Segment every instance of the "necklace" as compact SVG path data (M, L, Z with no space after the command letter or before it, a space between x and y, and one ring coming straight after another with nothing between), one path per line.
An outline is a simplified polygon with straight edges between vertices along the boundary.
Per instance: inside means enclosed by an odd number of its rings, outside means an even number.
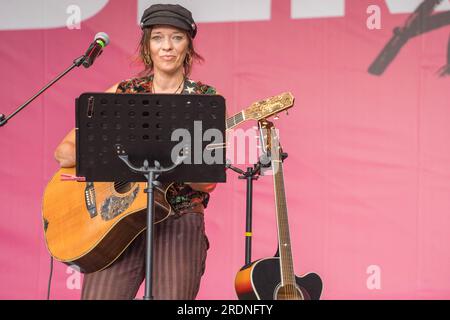
M174 94L176 94L184 82L186 80L183 78L180 84L176 90L175 90ZM152 93L156 94L154 86L154 77L152 80L151 90L152 88Z

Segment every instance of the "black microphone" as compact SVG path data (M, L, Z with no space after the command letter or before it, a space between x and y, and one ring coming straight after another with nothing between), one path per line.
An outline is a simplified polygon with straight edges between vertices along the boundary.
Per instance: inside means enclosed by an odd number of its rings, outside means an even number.
M94 42L90 45L86 52L84 56L84 59L82 65L86 68L90 67L94 62L97 57L101 55L103 48L107 46L110 42L109 37L106 33L102 32L98 32L95 36Z

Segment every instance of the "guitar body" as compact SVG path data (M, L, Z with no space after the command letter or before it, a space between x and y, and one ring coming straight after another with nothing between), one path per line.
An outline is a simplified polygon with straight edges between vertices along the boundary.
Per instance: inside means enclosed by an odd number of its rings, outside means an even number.
M147 183L132 183L120 185L113 183L94 183L60 180L61 174L75 175L75 168L61 168L52 178L45 191L42 205L43 221L46 243L49 252L56 260L79 267L81 272L88 273L104 269L117 259L130 243L142 232L146 229L147 207L147 195L144 191ZM155 187L155 212L154 221L157 223L167 218L171 212L171 208L165 198L165 193L170 186Z
M319 300L321 295L323 285L320 276L315 273L309 273L301 277L296 276L294 272L294 267L291 249L291 244L288 220L286 192L284 188L283 159L283 155L288 156L281 151L277 132L271 122L264 120L259 123L261 128L265 131L262 141L265 146L266 152L270 157L273 175L276 214L277 218L278 248L276 256L272 258L261 259L244 266L236 275L235 284L235 288L238 298L244 300Z
M288 285L284 287L281 286L280 258L274 257L258 260L249 265L244 267L237 273L235 281L235 288L237 295L240 300L319 300L322 290L322 282L320 277L315 273L309 273L301 277L295 277L296 287Z

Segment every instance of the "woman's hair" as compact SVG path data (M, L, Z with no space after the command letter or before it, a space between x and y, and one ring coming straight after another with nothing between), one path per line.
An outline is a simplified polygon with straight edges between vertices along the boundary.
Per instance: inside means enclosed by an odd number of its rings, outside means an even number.
M140 74L143 75L150 75L153 70L153 64L149 50L152 28L154 27L144 28L142 33L138 48L138 55L137 59L143 63L145 68ZM204 58L195 51L192 38L189 33L179 29L183 31L188 38L189 43L188 46L188 50L185 58L184 65L185 76L188 77L192 71L193 61L203 62Z

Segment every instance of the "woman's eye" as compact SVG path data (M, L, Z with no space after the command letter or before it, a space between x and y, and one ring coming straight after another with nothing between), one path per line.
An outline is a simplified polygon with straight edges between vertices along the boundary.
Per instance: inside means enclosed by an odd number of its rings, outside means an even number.
M150 38L153 40L158 40L162 37L158 36L154 36Z
M180 41L184 38L181 36L176 36L175 35L174 40Z

